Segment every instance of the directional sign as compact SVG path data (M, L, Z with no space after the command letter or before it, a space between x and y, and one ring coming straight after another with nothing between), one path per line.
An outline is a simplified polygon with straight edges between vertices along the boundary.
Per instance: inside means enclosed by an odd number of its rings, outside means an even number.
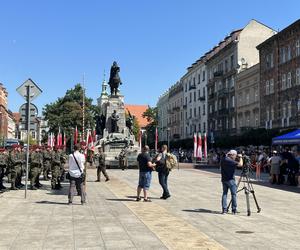
M36 98L36 97L42 93L42 91L30 78L27 80L20 86L16 89L19 94L26 100L27 96L27 86L30 86L30 99L31 101Z
M33 104L31 102L30 107L29 115L30 123L30 130L36 130L36 120L38 112L38 108ZM27 103L26 103L22 105L21 106L19 110L20 118L20 129L23 130L27 130L27 124L26 120L27 110Z

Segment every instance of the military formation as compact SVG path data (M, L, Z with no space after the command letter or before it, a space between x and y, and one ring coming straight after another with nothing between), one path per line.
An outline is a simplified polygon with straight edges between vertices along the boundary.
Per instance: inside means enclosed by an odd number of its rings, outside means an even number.
M51 180L51 189L62 189L61 182L64 178L65 174L64 166L67 160L67 156L62 147L54 147L53 149L50 147L41 147L36 146L30 147L29 162L29 175L28 173L29 189L36 190L42 187L40 180L42 174L44 180ZM3 192L7 189L4 185L5 178L10 185L10 190L18 190L25 186L22 182L22 178L26 175L26 149L18 145L14 145L9 149L0 148L0 192Z

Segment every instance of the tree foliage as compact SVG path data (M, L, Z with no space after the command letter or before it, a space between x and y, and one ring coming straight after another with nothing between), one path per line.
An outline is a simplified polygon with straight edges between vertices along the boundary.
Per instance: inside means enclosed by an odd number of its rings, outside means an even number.
M50 128L50 132L57 133L60 128L68 132L77 126L78 130L82 132L83 122L83 89L81 85L77 84L74 88L67 91L64 97L58 98L55 102L45 105L43 112L45 118L48 122ZM94 118L95 114L99 113L98 107L92 104L92 99L85 96L85 103L84 107L85 111L85 128L95 128L95 123Z
M147 119L148 123L148 124L146 127L147 144L151 147L154 147L155 141L155 131L158 124L158 120L157 107L151 107L149 106L147 110L144 112L142 116Z

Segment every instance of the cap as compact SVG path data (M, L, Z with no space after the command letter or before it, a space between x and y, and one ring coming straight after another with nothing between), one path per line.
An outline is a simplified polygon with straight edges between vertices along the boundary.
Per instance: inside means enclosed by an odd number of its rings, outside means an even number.
M235 150L231 150L226 154L229 155L237 155L237 151Z

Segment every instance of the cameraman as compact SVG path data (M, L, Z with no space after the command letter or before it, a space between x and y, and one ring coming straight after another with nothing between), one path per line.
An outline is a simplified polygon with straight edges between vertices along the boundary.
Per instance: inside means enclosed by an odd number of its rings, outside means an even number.
M243 162L242 155L238 155L236 150L230 150L226 155L226 156L222 158L221 163L221 173L223 189L222 200L222 214L228 213L227 208L227 197L228 189L230 189L232 200L232 213L235 214L237 213L237 202L236 198L237 188L235 181L235 171L236 167L241 167L243 166Z

